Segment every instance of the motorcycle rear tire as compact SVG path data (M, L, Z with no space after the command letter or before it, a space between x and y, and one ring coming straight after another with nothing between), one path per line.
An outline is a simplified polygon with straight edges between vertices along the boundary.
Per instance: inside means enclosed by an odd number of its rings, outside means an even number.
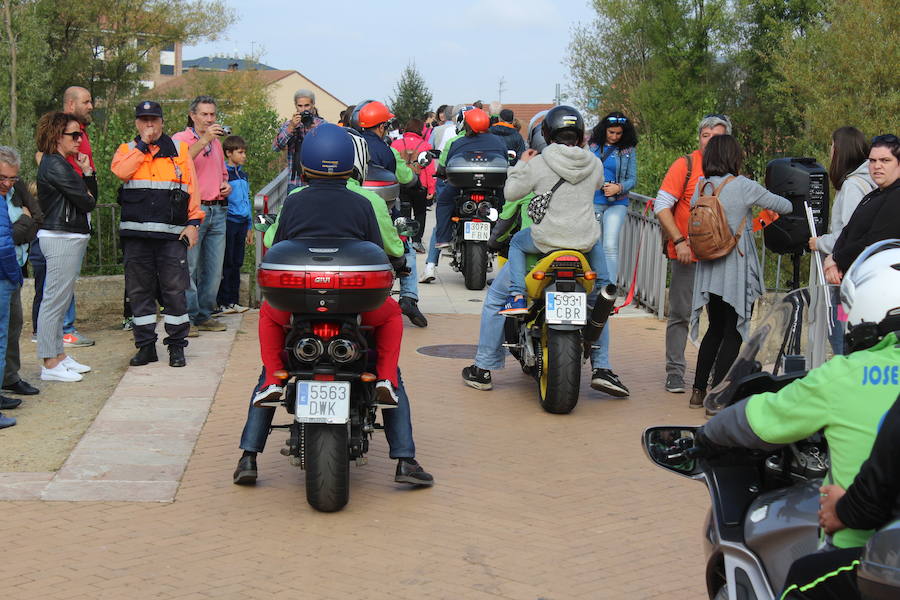
M548 329L546 335L546 341L542 346L542 356L543 366L538 382L538 388L540 404L548 412L554 414L568 414L574 409L578 401L580 387L582 340L580 331L572 331Z
M322 512L334 512L342 509L349 502L349 455L348 432L347 425L305 424L304 447L307 501L315 509Z
M463 270L464 280L466 288L470 290L480 290L484 289L486 282L488 255L485 243L471 242L464 242Z

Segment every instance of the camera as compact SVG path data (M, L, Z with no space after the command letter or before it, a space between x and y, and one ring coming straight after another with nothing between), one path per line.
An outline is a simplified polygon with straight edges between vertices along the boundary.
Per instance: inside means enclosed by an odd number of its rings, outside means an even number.
M312 125L314 121L314 115L312 111L306 110L301 113L301 125L308 127Z
M232 128L229 126L225 125L221 125L223 132L223 133L219 135L223 136L227 136L232 135Z

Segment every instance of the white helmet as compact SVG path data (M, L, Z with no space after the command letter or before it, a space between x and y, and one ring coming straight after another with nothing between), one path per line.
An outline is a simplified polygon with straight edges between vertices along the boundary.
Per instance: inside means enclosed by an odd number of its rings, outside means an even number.
M848 330L847 337L849 349L853 351L871 347L891 331L900 331L900 239L889 239L872 244L863 251L844 275L840 290L842 304L848 317Z
M456 115L455 124L455 129L457 133L461 133L464 131L465 123L465 113L470 110L472 110L477 107L470 105L462 105L458 110Z
M358 180L361 183L365 181L368 165L370 158L368 144L361 134L357 130L350 128L345 128L349 134L354 147L354 169L353 178Z

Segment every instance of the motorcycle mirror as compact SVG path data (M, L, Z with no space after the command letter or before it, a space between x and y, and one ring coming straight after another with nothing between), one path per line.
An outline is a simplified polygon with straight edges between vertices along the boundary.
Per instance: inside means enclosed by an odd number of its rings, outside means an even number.
M422 151L418 156L416 161L420 167L424 168L428 166L433 160L431 156L428 151Z
M413 237L417 235L421 226L418 221L409 219L401 216L393 220L399 236Z
M516 152L512 150L508 150L507 152L508 160L511 164L513 162L517 159L517 155L518 156Z
M701 474L697 459L687 456L686 451L693 447L693 443L698 426L661 426L659 427L651 427L644 431L642 440L644 449L649 459L660 467L682 476L694 479Z
M495 222L497 221L499 217L499 213L496 208L492 207L489 211L487 217L491 222Z

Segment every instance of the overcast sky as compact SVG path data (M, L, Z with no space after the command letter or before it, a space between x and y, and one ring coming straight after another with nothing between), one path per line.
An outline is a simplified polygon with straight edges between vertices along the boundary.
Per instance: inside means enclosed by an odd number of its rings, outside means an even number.
M589 22L594 14L587 0L458 0L451 2L384 0L349 0L317 3L281 0L225 0L236 12L237 20L218 41L183 48L184 60L219 54L241 57L261 53L260 62L278 69L295 69L350 105L365 98L386 99L393 95L394 86L406 64L413 61L426 80L435 104L497 100L499 80L503 77L502 101L514 103L552 102L556 84L571 85L563 61L574 24ZM447 13L440 20L435 16L438 6Z

